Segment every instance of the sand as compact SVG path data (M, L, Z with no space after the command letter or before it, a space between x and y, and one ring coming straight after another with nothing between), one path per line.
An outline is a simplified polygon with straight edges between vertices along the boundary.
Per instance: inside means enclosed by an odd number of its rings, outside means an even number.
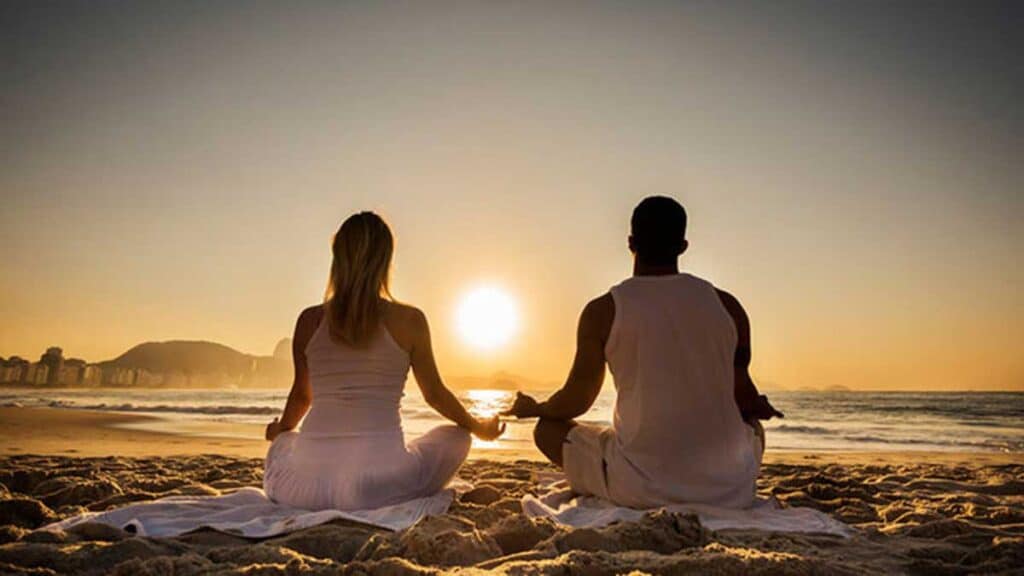
M442 516L427 519L399 534L337 522L258 542L207 531L170 539L140 538L95 523L65 534L32 530L46 523L80 513L178 494L217 494L261 483L263 443L219 437L192 436L183 444L170 441L181 437L115 428L137 417L69 411L6 408L0 414L0 574L431 574L440 573L557 574L680 573L745 574L847 574L896 573L919 574L1023 573L1024 556L1024 460L1019 455L896 453L874 454L769 454L758 488L788 504L814 507L828 512L860 529L854 538L741 531L708 531L692 516L651 512L640 522L616 524L600 530L566 528L522 516L518 498L533 489L536 472L552 469L542 461L472 459L459 472L477 486Z

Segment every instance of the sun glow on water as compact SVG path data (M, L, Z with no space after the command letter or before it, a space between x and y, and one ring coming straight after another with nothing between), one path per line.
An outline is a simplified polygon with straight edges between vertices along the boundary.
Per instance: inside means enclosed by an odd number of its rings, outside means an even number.
M494 416L511 405L512 393L504 390L482 389L473 389L466 392L470 412L477 416L487 418Z

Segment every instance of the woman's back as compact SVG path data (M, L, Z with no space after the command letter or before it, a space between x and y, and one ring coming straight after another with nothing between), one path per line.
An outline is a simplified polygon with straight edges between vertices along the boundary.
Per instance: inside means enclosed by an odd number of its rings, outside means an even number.
M313 397L312 405L302 427L302 435L312 438L373 436L389 435L401 437L400 403L410 366L409 353L397 343L382 320L367 345L357 348L335 342L330 336L327 320L323 318L306 346L305 351Z

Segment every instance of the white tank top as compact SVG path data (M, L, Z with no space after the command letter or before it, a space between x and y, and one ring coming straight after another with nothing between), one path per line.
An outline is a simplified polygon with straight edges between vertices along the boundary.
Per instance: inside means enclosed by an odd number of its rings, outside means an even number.
M700 502L737 507L750 505L760 461L752 429L743 422L734 399L734 358L738 336L732 319L710 283L689 274L633 277L610 289L615 303L614 319L605 352L617 392L613 419L614 444L605 458L612 472L621 471L618 486L610 486L625 500L639 505L661 502Z
M309 341L305 350L313 397L311 407L302 424L302 435L307 438L328 437L378 436L385 435L402 437L400 405L410 365L409 354L396 343L382 321L366 348L353 348L334 342L330 336L326 318L324 318Z

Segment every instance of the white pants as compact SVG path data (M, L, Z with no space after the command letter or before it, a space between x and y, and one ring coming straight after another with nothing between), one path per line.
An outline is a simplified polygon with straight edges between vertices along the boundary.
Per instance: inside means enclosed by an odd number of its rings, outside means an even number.
M265 459L264 489L270 498L283 504L310 510L332 509L345 510L362 510L376 508L430 495L439 491L450 481L466 458L470 449L471 435L464 429L450 424L434 428L406 445L400 435L327 438L308 438L295 431L282 433L273 442Z

